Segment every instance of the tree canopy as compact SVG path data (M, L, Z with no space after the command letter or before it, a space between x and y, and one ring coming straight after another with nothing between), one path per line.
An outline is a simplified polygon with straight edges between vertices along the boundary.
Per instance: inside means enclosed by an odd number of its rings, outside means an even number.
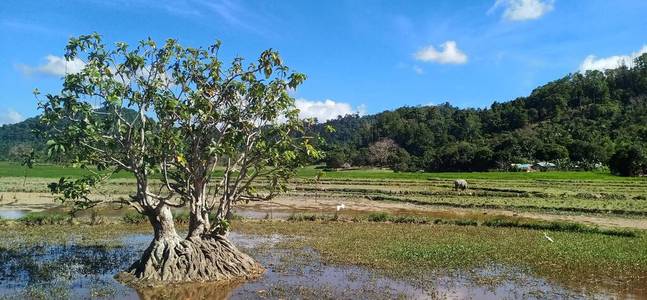
M309 159L321 159L321 154L313 145L313 137L304 134L308 122L298 119L298 111L287 90L296 89L305 79L305 75L292 72L284 65L277 51L265 50L256 61L248 63L237 57L228 67L219 59L220 41L205 49L184 47L171 38L159 47L152 39L142 40L135 48L120 42L111 47L105 45L97 33L70 39L64 56L68 60L80 59L86 64L79 73L65 75L62 91L56 95L46 95L40 105L49 155L63 155L71 163L89 170L92 174L78 179L63 178L49 185L52 192L60 194L59 200L70 204L76 209L84 209L110 202L127 205L149 218L156 237L141 259L128 270L126 277L136 280L169 281L175 282L244 277L259 270L252 258L235 249L226 238L232 208L239 201L269 200L283 190L289 177ZM134 174L137 190L127 199L105 199L90 196L92 189L117 172L128 172ZM182 240L175 230L171 208L186 208L189 213L189 234ZM162 259L158 253L169 251Z
M319 125L320 132L326 139L327 162L330 166L348 163L355 166L378 165L366 157L372 147L385 139L393 140L402 153L390 162L389 167L396 168L406 165L409 170L447 171L480 171L506 167L513 163L524 163L542 161L552 161L564 168L579 168L588 169L608 164L611 157L621 145L629 144L644 150L647 143L647 53L637 58L631 67L624 66L603 72L597 71L571 74L537 88L528 96L503 103L496 102L486 109L458 108L447 103L435 106L405 107L368 116L346 115ZM328 133L322 129L326 126L333 126L337 131Z

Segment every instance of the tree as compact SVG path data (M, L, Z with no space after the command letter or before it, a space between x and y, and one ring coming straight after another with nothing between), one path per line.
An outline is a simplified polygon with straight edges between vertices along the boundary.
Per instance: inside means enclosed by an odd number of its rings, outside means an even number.
M347 156L343 151L339 150L335 151L327 151L326 154L326 160L325 158L326 167L331 168L342 168L344 165L350 163L347 161L349 161Z
M642 148L634 145L631 146L621 147L614 153L610 159L609 164L612 173L622 176L634 176L644 174L647 170L647 156Z
M389 138L384 138L370 145L368 149L369 155L369 161L376 166L383 167L393 167L395 164L400 162L399 160L403 157L408 157L408 153L397 144L396 142Z
M575 162L580 165L586 169L590 169L597 164L598 164L607 160L609 156L605 153L605 149L600 144L578 140L569 145L569 150L568 150L571 161Z
M540 160L549 161L555 161L562 160L568 157L568 150L564 146L554 143L547 143L540 146L535 153L535 157Z
M80 73L66 75L61 94L47 96L40 106L43 111L42 121L51 127L48 145L51 154L63 153L78 165L91 171L91 175L74 180L65 177L50 185L51 191L62 194L58 199L72 204L77 209L85 209L109 202L116 202L131 207L148 218L154 230L154 239L139 260L118 276L121 280L135 284L141 283L228 280L256 276L263 268L247 255L241 252L226 238L232 206L242 201L268 200L285 189L287 181L297 167L304 164L308 157L319 159L321 153L312 146L310 137L303 134L305 123L298 119L298 111L287 91L297 87L305 78L304 74L290 72L275 51L269 50L263 52L257 62L244 66L242 58L236 58L227 69L218 58L220 41L206 49L181 47L175 40L167 40L161 48L149 38L132 49L125 43L117 43L113 50L106 47L97 33L70 39L65 56L67 60L82 59L86 64ZM120 170L134 174L137 190L129 199L97 200L90 196L91 189ZM188 236L181 238L176 231L171 208L187 207L190 216ZM159 183L151 179L154 173L160 178ZM92 106L93 102L101 106L98 110Z

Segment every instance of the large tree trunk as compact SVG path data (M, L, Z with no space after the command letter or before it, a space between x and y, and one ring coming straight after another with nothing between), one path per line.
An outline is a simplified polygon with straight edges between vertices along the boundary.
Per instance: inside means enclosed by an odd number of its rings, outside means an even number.
M117 275L117 279L133 285L158 285L168 283L200 282L213 281L233 281L254 278L263 273L263 268L248 255L238 250L225 236L212 234L191 235L184 239L180 238L175 230L170 209L166 206L155 216L148 216L155 230L155 237L140 259L125 271Z
M202 236L206 234L210 231L211 228L205 196L207 185L200 180L194 186L192 197L188 202L190 203L189 208L190 213L189 224L189 229L187 238L194 238Z

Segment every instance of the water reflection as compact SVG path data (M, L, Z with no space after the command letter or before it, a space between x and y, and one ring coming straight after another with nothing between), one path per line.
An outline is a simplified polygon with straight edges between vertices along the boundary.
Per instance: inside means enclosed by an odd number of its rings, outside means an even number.
M490 282L476 282L464 274L429 274L422 284L391 279L377 274L366 268L351 266L332 266L324 264L317 252L309 248L293 250L276 248L276 244L289 238L280 235L264 236L254 236L231 233L230 239L266 267L266 273L259 279L242 283L218 284L187 284L135 290L119 283L113 279L113 275L124 269L137 259L150 242L151 236L141 234L124 236L115 246L83 245L74 239L63 245L52 245L42 244L5 247L0 247L0 298L77 298L162 299L223 299L276 298L355 298L386 299L399 298L416 299L439 298L476 298L480 299L573 297L578 298L607 298L614 295L584 294L574 292L546 280L518 272L516 278L501 279L503 274L510 274L509 270L499 267L493 267L476 271L476 277ZM637 295L615 295L625 298Z
M9 219L13 220L14 219L18 219L22 217L28 213L28 211L24 210L0 210L0 219Z
M210 284L200 283L190 284L174 285L161 288L147 288L138 290L137 295L141 300L174 299L212 299L216 300L221 299L230 299L233 290L242 285L242 281L238 283L222 284Z

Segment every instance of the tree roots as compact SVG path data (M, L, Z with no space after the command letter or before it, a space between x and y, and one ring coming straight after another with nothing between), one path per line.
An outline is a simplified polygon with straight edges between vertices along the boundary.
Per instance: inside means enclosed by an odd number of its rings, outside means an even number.
M118 274L115 278L129 285L142 286L152 286L171 283L202 282L216 281L221 282L230 282L250 279L260 276L264 271L261 265L248 255L240 251L226 238L220 235L213 236L193 237L182 239L178 236L154 240L146 250L141 258L125 271Z

